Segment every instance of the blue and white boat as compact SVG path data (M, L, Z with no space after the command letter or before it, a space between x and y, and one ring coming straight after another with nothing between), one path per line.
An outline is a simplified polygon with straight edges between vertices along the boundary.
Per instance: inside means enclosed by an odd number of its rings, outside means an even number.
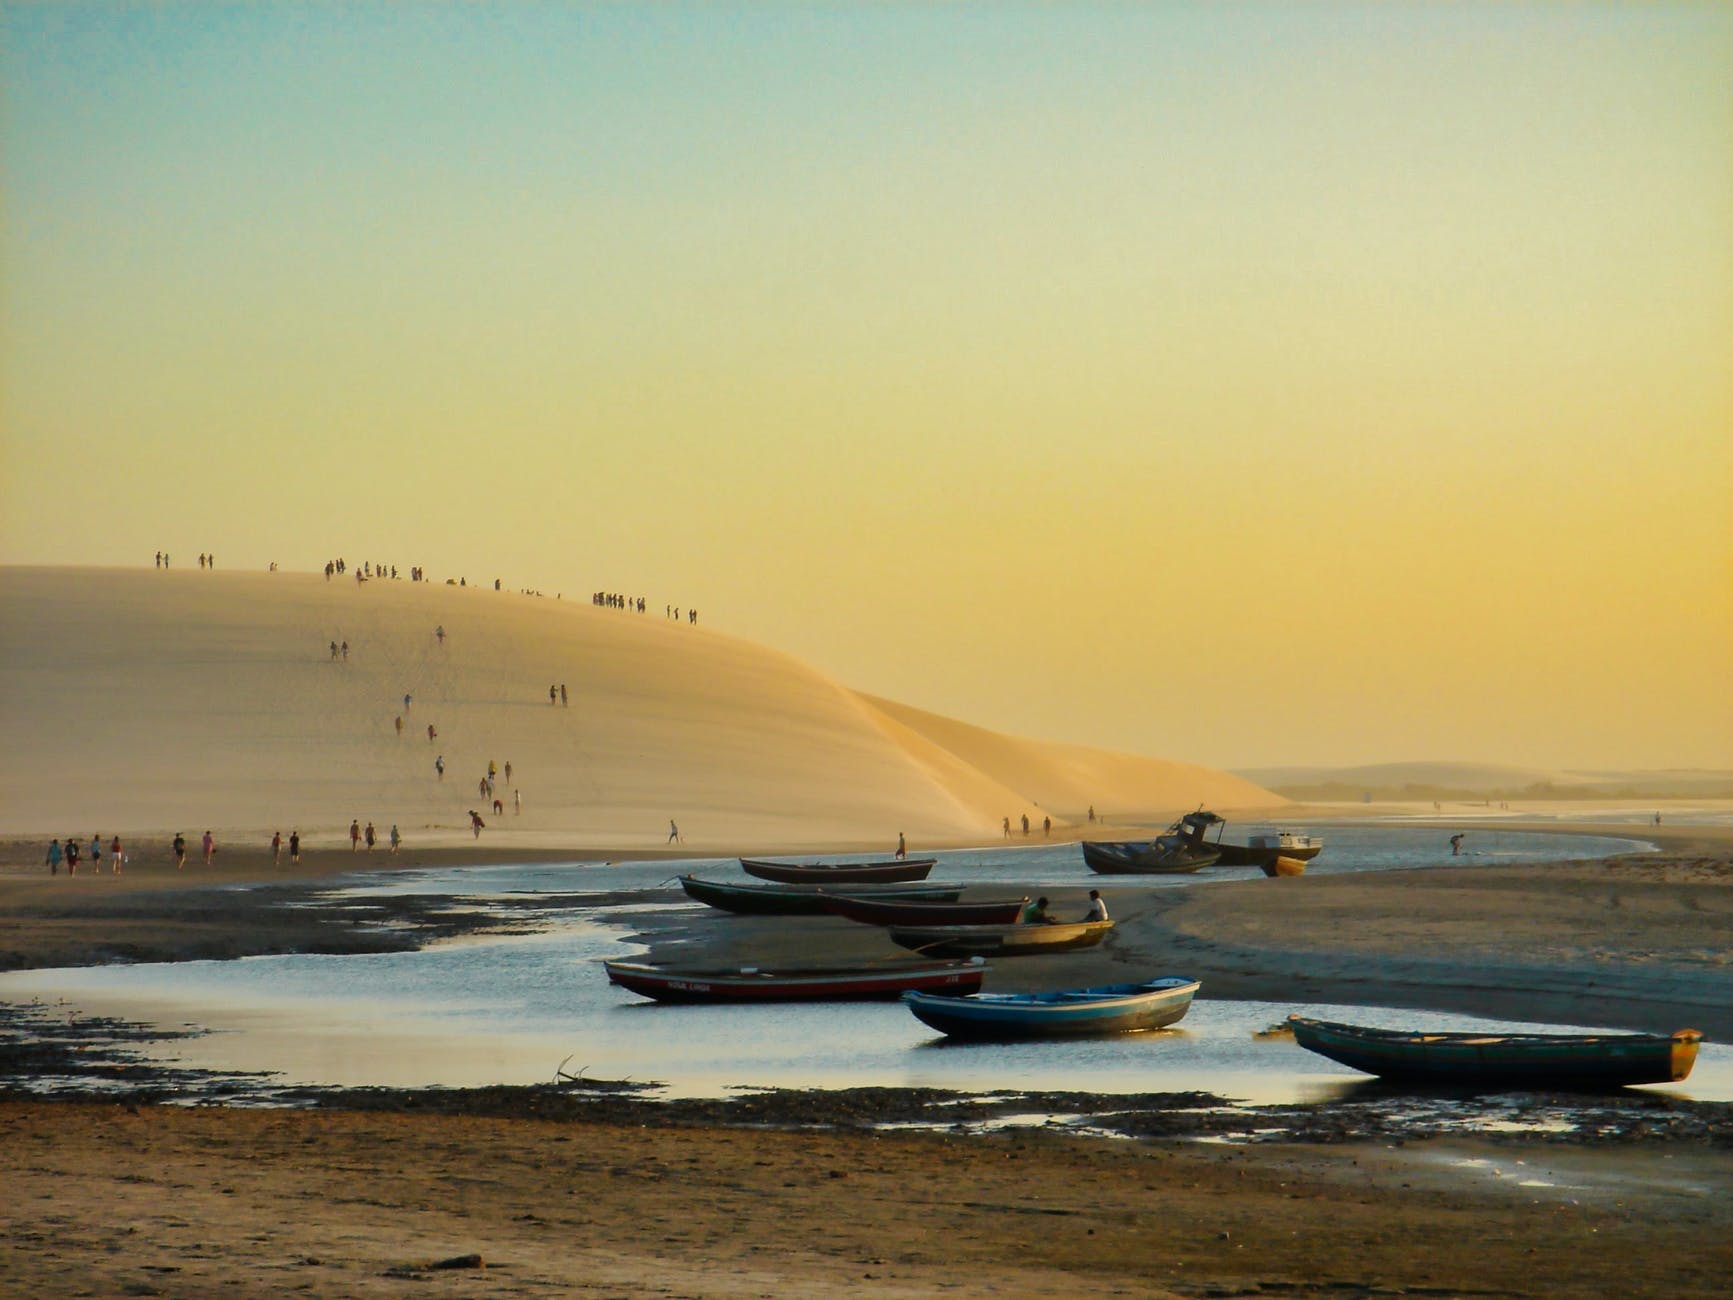
M983 1040L1019 1039L1101 1035L1159 1028L1174 1024L1184 1017L1200 984L1179 976L1145 981L1038 993L987 993L961 997L945 997L916 992L904 993L903 1000L911 1012L924 1023L950 1037Z

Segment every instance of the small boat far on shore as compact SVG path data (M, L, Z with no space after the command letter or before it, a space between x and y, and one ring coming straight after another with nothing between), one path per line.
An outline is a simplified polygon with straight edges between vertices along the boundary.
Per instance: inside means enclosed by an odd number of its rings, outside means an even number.
M818 863L789 864L742 858L739 863L746 873L762 879L785 883L824 884L849 883L892 883L924 880L936 864L936 859L909 859L861 863L822 864Z
M1254 832L1246 845L1224 842L1219 838L1227 821L1214 813L1201 809L1181 817L1159 838L1142 841L1106 842L1084 841L1081 845L1086 865L1100 874L1171 874L1192 872L1207 866L1257 866L1268 876L1298 876L1323 849L1322 839L1288 830ZM1206 830L1216 827L1217 840L1206 839Z
M1679 1082L1691 1074L1702 1035L1688 1028L1669 1035L1636 1033L1572 1034L1477 1033L1402 1031L1324 1021L1290 1014L1287 1022L1299 1046L1346 1066L1393 1081L1464 1087L1520 1086L1586 1090L1641 1084Z
M1277 869L1283 859L1300 864L1301 869L1322 851L1324 843L1321 838L1285 829L1261 831L1251 834L1244 845L1221 841L1219 828L1216 840L1205 842L1219 852L1218 865L1227 866L1251 865L1261 867L1267 875L1298 875L1300 871ZM1225 829L1225 819L1216 818L1217 825Z
M737 914L760 915L798 915L821 916L829 914L828 901L834 896L820 885L736 884L706 880L688 872L679 882L688 896L707 905ZM950 902L960 897L964 886L926 883L888 884L840 885L850 897L878 900L923 900L929 902Z
M1088 1036L1142 1031L1172 1025L1184 1017L1200 984L1181 977L1166 977L1145 981L1049 992L996 994L988 993L959 997L935 997L919 992L905 993L902 999L914 1016L949 1037L982 1041Z
M964 902L929 898L913 899L893 896L888 891L870 896L853 893L826 893L823 897L824 906L829 912L859 923L880 926L907 925L1009 924L1016 922L1030 900L1027 895L1016 898Z

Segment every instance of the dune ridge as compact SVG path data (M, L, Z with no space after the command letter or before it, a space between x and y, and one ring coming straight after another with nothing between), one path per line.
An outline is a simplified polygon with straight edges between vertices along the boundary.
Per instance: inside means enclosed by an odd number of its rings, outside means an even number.
M851 691L790 656L709 629L592 605L482 589L305 574L174 570L2 568L0 580L0 706L9 742L0 749L0 833L15 835L167 834L253 836L297 829L310 841L345 834L352 818L426 842L468 836L468 809L525 846L633 849L665 844L672 818L689 846L759 850L892 845L899 830L914 844L977 843L999 838L1001 817L1052 816L1057 831L1081 821L1090 803L1123 816L1160 817L1205 802L1224 809L1278 808L1285 801L1239 777L1185 764L1012 737ZM499 766L500 816L477 788L490 760ZM549 688L564 685L569 703L549 703Z

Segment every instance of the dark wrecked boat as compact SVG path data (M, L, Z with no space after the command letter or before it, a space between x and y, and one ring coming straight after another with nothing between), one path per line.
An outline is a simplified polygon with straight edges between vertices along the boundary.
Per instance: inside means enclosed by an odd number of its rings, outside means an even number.
M1112 920L1067 923L1042 922L986 925L894 925L888 928L889 937L900 946L935 956L1014 956L1058 952L1096 946L1102 942L1115 924Z
M1166 834L1148 841L1100 842L1084 841L1081 846L1086 865L1099 874L1175 874L1192 872L1216 863L1221 856L1218 847L1204 841L1204 830L1221 820L1214 814L1200 810L1186 815L1170 826Z
M680 884L688 896L707 905L738 914L761 915L828 915L827 902L832 896L821 887L808 885L736 884L705 880L688 873L680 878ZM847 885L849 896L877 900L922 900L935 903L953 901L962 894L963 885L913 883L897 885Z
M744 871L759 878L781 883L832 885L836 884L909 882L925 880L936 863L936 859L915 859L860 863L820 864L816 863L791 864L741 858L740 862Z
M852 891L847 894L824 894L824 907L830 912L860 923L879 926L908 925L1010 924L1017 921L1029 900L1027 895L1018 898L963 902L928 898L910 899L880 893L868 896Z
M682 965L660 965L610 960L603 963L611 982L641 996L664 1002L685 1003L764 1002L893 999L911 991L958 996L979 991L989 966L979 961L886 961L837 967L794 967L766 970L751 965L723 968Z

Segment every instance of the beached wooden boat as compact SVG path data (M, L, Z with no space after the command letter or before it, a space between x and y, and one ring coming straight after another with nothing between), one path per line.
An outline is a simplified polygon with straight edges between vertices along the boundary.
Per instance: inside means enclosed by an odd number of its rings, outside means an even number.
M936 859L913 859L882 862L829 864L786 864L743 858L740 865L748 874L764 879L784 883L832 885L842 883L893 883L925 880L936 863Z
M1200 984L1177 976L1138 982L1041 993L986 993L960 997L935 997L915 991L903 995L904 1003L920 1021L951 1037L980 1040L996 1040L1084 1036L1139 1031L1171 1025L1184 1017Z
M1213 849L1169 841L1168 837L1147 841L1103 842L1082 841L1081 847L1085 863L1091 870L1100 874L1182 874L1196 871L1215 862L1218 856Z
M890 961L835 967L793 967L767 970L751 966L721 968L686 965L658 965L612 960L603 963L611 982L637 994L663 1002L696 1003L891 999L910 991L958 996L978 991L989 967L981 961Z
M734 913L756 915L828 915L827 901L832 897L822 887L807 885L749 885L710 881L688 874L680 878L680 884L688 896L707 905ZM850 896L880 900L922 900L934 903L955 901L963 891L963 885L913 883L897 885L847 885Z
M968 902L894 898L885 893L867 896L856 893L845 895L826 893L823 906L830 912L861 923L879 926L908 925L1008 924L1018 920L1029 899L1027 895L1019 898Z
M1323 1021L1292 1015L1287 1020L1298 1045L1351 1068L1392 1080L1463 1087L1520 1086L1565 1089L1590 1089L1639 1084L1676 1082L1690 1075L1702 1035L1689 1029L1670 1034L1503 1034L1400 1031Z
M936 956L964 956L977 955L1010 956L1050 953L1095 946L1101 942L1114 925L1113 920L1069 923L1028 923L989 925L894 925L888 928L889 937L900 946Z
M1261 869L1267 877L1294 877L1302 875L1306 868L1306 860L1293 858L1278 854L1269 862L1260 864Z

